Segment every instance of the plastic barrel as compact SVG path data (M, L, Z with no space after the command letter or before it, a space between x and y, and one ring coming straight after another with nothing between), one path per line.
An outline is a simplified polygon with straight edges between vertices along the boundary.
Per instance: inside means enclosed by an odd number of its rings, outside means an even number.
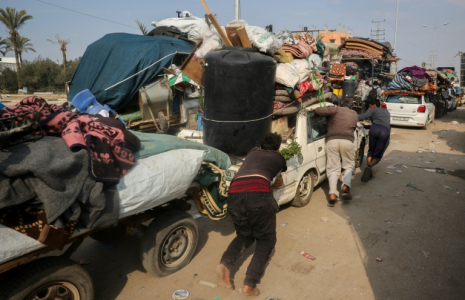
M357 88L357 81L353 80L345 80L343 83L343 88L342 86L343 94L343 98L350 97L350 98L354 97L356 88Z
M204 143L230 154L243 155L259 144L265 134L271 131L271 115L273 111L274 90L276 69L276 61L270 57L259 53L255 48L225 47L221 50L210 52L206 57L204 112Z

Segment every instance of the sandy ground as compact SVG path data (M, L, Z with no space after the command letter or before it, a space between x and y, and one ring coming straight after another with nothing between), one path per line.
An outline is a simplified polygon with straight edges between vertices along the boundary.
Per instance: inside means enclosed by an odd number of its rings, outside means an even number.
M465 109L460 108L429 125L427 129L393 128L390 146L383 161L375 169L375 178L366 184L360 181L361 172L358 168L353 180L354 200L348 204L338 203L333 209L326 206L327 183L317 186L311 202L303 208L283 207L277 215L277 247L259 287L263 293L257 299L271 297L283 299L465 299L465 223L463 219L465 211ZM251 299L239 293L253 249L244 255L233 273L238 290L230 291L220 287L214 288L200 284L199 281L216 282L214 270L224 250L235 235L230 218L217 222L202 218L196 220L200 229L200 239L196 254L188 266L174 274L163 278L155 278L145 272L139 260L139 237L128 234L105 245L89 238L71 258L89 261L85 267L94 279L95 299L169 299L176 289L188 289L191 300L212 299ZM311 261L300 255L301 250L309 253L317 259ZM447 174L440 174L425 169L443 168ZM452 121L459 121L458 125L448 124Z

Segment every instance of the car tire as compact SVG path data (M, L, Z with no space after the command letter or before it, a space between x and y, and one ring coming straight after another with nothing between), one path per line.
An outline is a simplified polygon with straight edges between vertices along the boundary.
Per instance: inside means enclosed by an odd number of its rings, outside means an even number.
M147 272L156 277L163 277L172 274L186 266L192 258L195 252L198 242L198 227L196 222L192 216L186 212L182 211L173 210L164 213L152 221L147 228L141 243L140 252L140 257L143 265Z
M304 174L300 181L296 191L296 194L294 198L290 203L291 206L298 207L302 207L308 204L310 201L313 194L313 191L316 180L316 176L314 172L312 171L308 171L308 172Z
M10 271L7 281L2 283L0 290L0 300L48 299L61 299L92 300L94 297L94 290L92 280L89 274L79 265L69 259L61 257L44 257Z

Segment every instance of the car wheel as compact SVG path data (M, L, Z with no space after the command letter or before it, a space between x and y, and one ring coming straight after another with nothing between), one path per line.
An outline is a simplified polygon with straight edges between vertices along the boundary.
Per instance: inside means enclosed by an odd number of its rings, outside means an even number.
M69 259L61 257L45 257L19 267L11 271L11 277L9 274L6 285L2 281L2 288L0 288L0 300L32 300L36 299L47 300L63 299L76 300L92 300L94 297L94 290L92 281L90 275L79 265Z
M297 207L302 207L308 204L310 201L313 194L314 185L316 181L316 176L314 172L312 171L308 171L310 172L305 173L300 181L294 198L290 203L292 206Z
M140 255L142 263L147 272L156 277L161 277L169 275L185 267L191 260L195 252L198 242L198 227L196 222L192 216L186 212L173 210L165 213L154 219L147 228L141 243L140 251Z

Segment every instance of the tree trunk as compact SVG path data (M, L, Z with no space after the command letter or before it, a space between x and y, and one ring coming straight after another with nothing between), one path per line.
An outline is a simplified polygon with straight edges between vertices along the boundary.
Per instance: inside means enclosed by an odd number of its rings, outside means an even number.
M18 88L19 90L21 86L20 81L20 68L18 51L16 41L17 34L14 30L13 32L10 32L10 37L13 44L15 56L17 71L16 69L17 75L17 80Z

